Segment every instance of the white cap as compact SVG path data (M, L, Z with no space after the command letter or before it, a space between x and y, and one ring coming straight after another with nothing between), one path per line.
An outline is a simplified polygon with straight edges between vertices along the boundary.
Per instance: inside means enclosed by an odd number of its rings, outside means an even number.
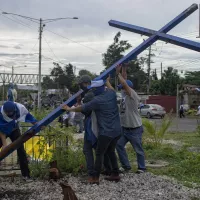
M104 80L100 79L102 80L92 81L91 80L91 84L88 88L88 89L93 88L100 87L104 85Z

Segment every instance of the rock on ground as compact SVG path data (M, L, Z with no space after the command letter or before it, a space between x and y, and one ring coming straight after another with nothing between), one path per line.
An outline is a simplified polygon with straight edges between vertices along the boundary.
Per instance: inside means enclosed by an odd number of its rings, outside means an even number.
M79 200L189 200L195 197L200 199L200 191L194 189L190 189L179 184L174 183L170 180L164 179L160 177L153 175L149 173L138 174L129 173L122 175L122 179L119 183L105 181L102 176L101 181L99 186L95 185L88 185L83 183L80 178L71 176L65 177L62 181L67 181L75 192ZM63 200L62 190L58 182L39 181L39 180L29 183L24 182L16 177L14 181L10 179L6 178L0 178L0 199L3 200Z

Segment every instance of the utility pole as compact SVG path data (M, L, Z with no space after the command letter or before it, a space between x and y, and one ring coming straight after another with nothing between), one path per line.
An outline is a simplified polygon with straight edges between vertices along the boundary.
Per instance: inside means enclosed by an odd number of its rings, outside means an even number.
M40 17L40 19L36 19L34 18L21 15L13 13L3 12L2 13L2 14L11 15L21 17L27 20L33 21L37 23L39 22L39 63L38 80L39 78L38 83L38 109L42 108L41 107L41 60L42 58L41 54L42 38L43 26L44 28L45 24L49 23L54 22L60 20L70 19L75 20L79 18L77 17L68 17L62 18L46 19L42 20ZM44 25L43 22L45 23Z
M163 75L162 70L162 61L161 64L161 80L162 78L162 73Z
M179 109L179 84L177 84L177 90L176 103L176 113L178 119Z
M39 73L38 77L39 81L38 79L38 109L42 108L41 107L41 65L42 55L41 57L42 51L41 52L42 48L42 39L43 25L42 20L40 17L40 21L39 34L39 71L38 75Z
M74 75L76 75L76 66L74 66Z
M147 71L148 77L147 90L147 94L149 94L150 86L150 79L151 65L151 45L149 48L148 61L148 67Z
M200 3L199 5L199 36L196 37L199 38L200 38Z

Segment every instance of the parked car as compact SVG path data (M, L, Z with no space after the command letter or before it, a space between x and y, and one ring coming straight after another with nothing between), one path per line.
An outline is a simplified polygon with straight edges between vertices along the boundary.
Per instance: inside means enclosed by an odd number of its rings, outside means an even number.
M166 113L165 109L161 106L156 104L146 104L140 109L139 109L141 116L148 117L146 118L151 118L157 116L162 118L164 117Z

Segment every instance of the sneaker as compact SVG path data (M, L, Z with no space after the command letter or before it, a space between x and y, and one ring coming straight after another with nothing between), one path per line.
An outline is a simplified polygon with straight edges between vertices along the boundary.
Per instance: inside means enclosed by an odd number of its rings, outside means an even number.
M139 169L135 172L138 174L146 173L145 172L145 170Z
M131 168L126 168L120 167L119 169L119 173L126 173L130 172Z
M31 178L29 177L28 177L23 177L22 180L28 183L35 181Z

